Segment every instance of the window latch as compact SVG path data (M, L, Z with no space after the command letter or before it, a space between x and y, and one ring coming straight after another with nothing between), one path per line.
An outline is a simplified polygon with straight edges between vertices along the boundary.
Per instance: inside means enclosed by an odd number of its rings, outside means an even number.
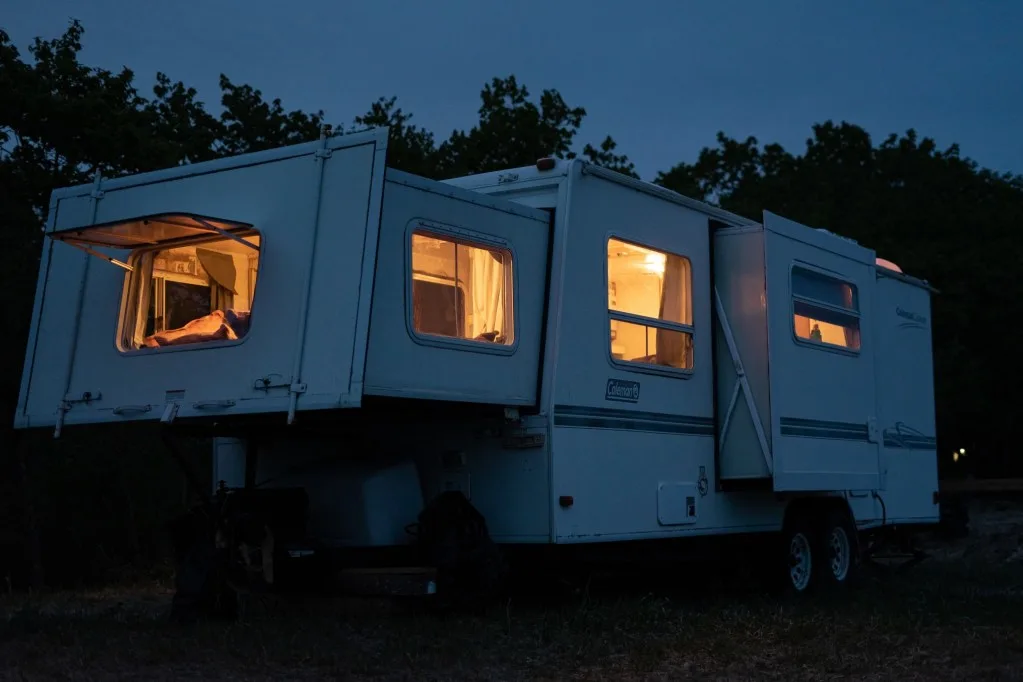
M255 380L253 384L253 390L268 391L272 389L288 389L289 392L298 394L305 393L307 389L307 384L303 382L296 382L285 379L282 375L276 374L270 374Z

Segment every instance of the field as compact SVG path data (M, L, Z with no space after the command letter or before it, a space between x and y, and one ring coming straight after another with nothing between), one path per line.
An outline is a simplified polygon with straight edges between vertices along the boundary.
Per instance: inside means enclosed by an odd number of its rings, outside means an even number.
M786 601L737 585L710 583L711 575L681 574L653 580L618 575L592 585L588 593L554 599L517 598L479 615L438 616L386 600L335 599L277 604L273 609L250 603L241 622L174 626L166 621L170 592L167 580L95 592L0 597L0 677L13 680L52 679L412 680L865 679L932 680L1023 679L1023 513L1004 505L971 511L971 535L961 540L928 543L931 558L906 572L870 571L865 585L844 600Z

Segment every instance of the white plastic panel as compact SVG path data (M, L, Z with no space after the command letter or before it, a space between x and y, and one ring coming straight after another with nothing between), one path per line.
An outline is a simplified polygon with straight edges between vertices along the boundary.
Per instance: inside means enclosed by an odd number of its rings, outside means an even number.
M388 170L374 287L365 394L372 395L511 405L534 405L537 400L541 338L544 318L549 221L544 212ZM415 283L435 286L429 320L434 327L413 320L417 299L409 273L416 261L412 251L414 233L433 235L465 245L482 245L504 258L503 274L511 279L489 278L481 262L491 260L484 251L458 247L457 261L446 261L457 253L451 241L433 244L433 250L446 256L423 261L418 270L443 261L458 271L458 306L450 282L425 271L417 271ZM500 317L512 325L501 327L508 340L499 344L471 338L487 332L488 296L495 289L503 292ZM451 336L460 325L464 339ZM477 255L481 268L474 270ZM494 285L489 292L483 284Z
M658 520L661 525L668 526L693 524L697 522L699 517L699 502L700 498L699 487L695 482L684 482L668 481L661 482L658 488Z
M37 302L16 422L21 427L58 425L62 399L68 398L63 424L160 419L169 403L177 405L176 418L288 411L290 385L299 386L298 410L358 403L361 393L361 356L365 347L372 270L364 266L375 252L379 196L382 192L384 136L376 132L327 140L331 155L316 154L321 142L110 181L97 201L85 187L55 193L54 230L115 222L161 213L190 213L249 223L259 231L261 250L250 327L241 340L124 351L118 347L118 329L127 273L118 267L67 244L46 240ZM268 391L256 385L263 377L270 379ZM106 250L125 260L128 251Z
M879 347L884 350L878 355L876 368L878 409L878 424L883 438L882 463L884 470L884 499L888 518L893 521L937 521L940 512L933 495L938 489L938 468L934 403L934 384L930 298L927 289L887 276L877 277L875 317L874 323Z
M873 325L874 305L874 253L853 243L767 213L765 218L767 289L774 472L774 490L783 491L875 490L880 486L879 449L874 372L875 355L880 352ZM857 300L859 343L835 337L835 343L819 342L811 328L812 339L798 337L793 317L798 308L793 299L793 267L802 268L855 291ZM825 335L837 332L820 320L810 320ZM818 295L823 298L829 295L823 287ZM840 343L851 343L857 347L840 347Z
M415 522L424 505L445 490L461 490L485 518L491 537L497 542L544 543L550 540L548 452L543 443L529 447L515 447L515 438L507 439L489 424L453 411L445 417L422 419L407 415L398 422L381 413L368 410L360 416L358 431L346 441L360 443L356 450L339 451L336 439L303 439L301 448L284 441L260 448L256 484L266 487L304 486L310 497L310 532L313 539L334 547L403 545L414 539L404 529ZM546 419L526 417L520 433L536 438L547 435Z
M749 479L766 478L771 475L772 453L769 353L764 245L764 230L758 226L716 230L714 235L715 289L722 306L714 330L716 357L718 452L719 475L723 479ZM739 373L740 366L745 377L741 379Z
M594 175L573 175L568 206L558 208L568 225L562 272L556 272L561 293L551 370L553 374L552 504L556 542L567 543L660 537L774 522L771 516L746 515L745 499L729 506L725 497L715 492L711 294L708 216ZM635 289L662 291L658 262L651 262L649 283L616 279L612 288L608 269L609 237L687 258L691 294L692 368L678 369L626 360L628 349L619 350L618 324L612 341L609 307L626 308L640 298ZM685 489L697 487L697 519L688 519ZM614 245L612 258L631 257ZM559 504L562 495L573 498L570 507ZM648 306L645 315L659 314L657 305ZM636 297L631 304L624 299L630 288ZM706 487L700 493L701 473Z

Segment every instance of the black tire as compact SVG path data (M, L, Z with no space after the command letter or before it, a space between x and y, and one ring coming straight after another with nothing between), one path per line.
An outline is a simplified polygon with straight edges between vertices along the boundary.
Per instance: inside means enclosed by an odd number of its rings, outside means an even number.
M816 589L819 578L815 569L818 562L819 542L815 541L818 535L807 514L796 511L789 516L781 533L777 562L778 578L784 596L797 597L813 593Z
M861 574L862 565L858 534L850 514L844 509L831 508L827 511L816 538L817 576L817 583L832 591L846 589L857 584Z
M171 620L183 624L192 624L201 619L208 619L234 621L238 614L238 596L227 583L224 567L226 560L225 552L216 550L212 542L198 540L185 554L183 561L178 563L175 579L176 588L171 605Z
M437 569L436 582L437 593L432 600L440 608L479 609L502 593L507 575L507 568L504 556L489 534L485 519L460 491L447 491L434 498L420 514L417 537L424 563Z

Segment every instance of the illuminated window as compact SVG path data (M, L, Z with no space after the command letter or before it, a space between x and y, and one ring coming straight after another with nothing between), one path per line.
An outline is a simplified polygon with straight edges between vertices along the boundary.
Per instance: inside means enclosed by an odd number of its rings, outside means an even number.
M514 339L512 300L512 257L509 251L423 231L417 230L412 234L411 249L412 283L412 322L415 333L510 346Z
M248 333L260 259L261 237L250 224L184 213L163 213L85 227L65 229L51 235L53 239L82 250L128 272L120 313L116 346L123 352L143 349L240 340Z
M218 238L170 248L143 251L131 259L134 269L125 305L120 345L122 350L189 345L217 341L234 341L243 338L248 332L259 264L260 237L254 233L240 235L246 244L231 238Z
M608 240L607 255L608 303L611 352L616 361L687 370L693 368L693 328L692 324L691 265L687 258L613 238Z
M860 321L857 288L852 284L800 267L792 269L792 286L795 334L799 339L812 343L858 351L860 347Z

